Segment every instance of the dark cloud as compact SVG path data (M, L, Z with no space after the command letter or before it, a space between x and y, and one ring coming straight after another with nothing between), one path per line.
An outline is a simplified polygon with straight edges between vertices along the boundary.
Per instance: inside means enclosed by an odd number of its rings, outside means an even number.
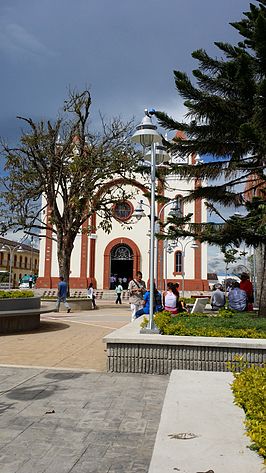
M190 53L201 46L215 55L214 40L237 41L237 34L228 23L241 17L242 11L248 8L249 1L233 2L216 2L212 0L188 0L184 2L177 0L137 0L130 2L123 0L106 1L102 0L47 0L40 2L33 0L1 0L0 11L0 38L1 82L0 136L3 131L12 134L11 119L17 115L25 114L38 117L47 116L55 116L65 97L69 86L80 88L90 86L93 98L93 109L95 114L99 109L108 116L120 115L126 119L134 115L141 120L143 108L152 106L180 116L183 110L173 84L173 69L180 69L189 72L195 66Z

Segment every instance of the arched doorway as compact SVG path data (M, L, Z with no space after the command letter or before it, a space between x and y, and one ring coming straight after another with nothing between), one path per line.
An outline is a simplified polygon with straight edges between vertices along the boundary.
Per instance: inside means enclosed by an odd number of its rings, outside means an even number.
M140 268L140 251L138 247L134 241L128 238L122 237L112 240L106 247L104 253L104 261L103 284L103 289L110 289L110 278L111 274L122 274L123 268L126 273L128 278L132 278ZM119 247L123 249L119 250Z
M127 245L123 244L120 244L113 247L111 252L110 271L110 277L112 276L118 280L122 280L124 289L126 289L129 281L133 278L133 252L131 248ZM110 284L110 289L114 288L114 284Z

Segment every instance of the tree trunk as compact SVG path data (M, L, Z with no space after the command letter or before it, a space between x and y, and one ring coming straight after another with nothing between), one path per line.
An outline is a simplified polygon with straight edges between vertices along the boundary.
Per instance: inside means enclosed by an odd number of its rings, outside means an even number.
M261 243L255 251L255 272L256 270L255 278L257 275L257 288L255 296L256 296L257 305L259 306L259 314L258 312L259 317L266 317L266 246Z
M70 273L71 256L73 248L73 242L71 242L68 238L62 237L63 238L58 237L57 246L57 251L59 270L59 276L63 277L67 284L68 290L68 297L70 293L69 279Z

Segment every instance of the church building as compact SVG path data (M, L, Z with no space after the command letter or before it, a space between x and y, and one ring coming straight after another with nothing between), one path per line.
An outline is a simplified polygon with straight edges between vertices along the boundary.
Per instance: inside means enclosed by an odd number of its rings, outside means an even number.
M113 220L112 231L108 234L98 227L98 217L93 216L88 223L83 224L82 232L77 236L71 258L70 289L85 289L91 281L95 288L106 290L113 288L113 278L124 280L124 288L140 269L143 275L143 279L148 283L149 275L150 218L149 199L143 194L148 190L137 176L127 188L132 196L131 200L118 202L113 208ZM180 290L197 291L208 290L207 271L207 245L189 238L176 241L155 240L155 278L158 289L164 289L168 281L179 282ZM185 215L189 213L193 215L191 221L197 223L206 221L206 208L201 200L193 202L183 202L183 197L187 195L190 189L197 185L196 181L188 182L177 175L166 176L165 185L161 185L160 193L171 200L166 204L156 203L156 215L159 220L165 222L169 213L178 208ZM57 288L59 273L57 259L56 242L50 238L49 229L40 242L40 256L39 275L37 283L39 288ZM189 156L189 163L197 166L197 156ZM107 183L110 188L119 182L114 177L114 181ZM141 210L142 218L138 218L136 210ZM91 233L87 233L88 226L96 230ZM172 161L177 162L179 158L172 157Z

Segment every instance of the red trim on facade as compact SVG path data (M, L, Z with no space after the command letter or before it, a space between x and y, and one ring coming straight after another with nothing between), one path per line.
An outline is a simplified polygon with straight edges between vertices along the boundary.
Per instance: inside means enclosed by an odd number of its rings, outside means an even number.
M80 278L83 279L85 278L87 280L88 257L88 220L86 220L82 225L81 244L80 265Z
M92 238L90 240L90 251L89 270L89 274L88 283L93 283L95 289L96 287L97 289L97 282L95 278L95 268L96 248L96 240ZM91 233L95 234L96 232L96 214L91 215Z
M201 243L200 241L196 241L197 246L199 247L194 250L194 276L195 280L200 279L201 279L202 275L201 267L202 263L202 256ZM202 200L198 198L195 202L194 209L194 222L197 223L202 223ZM196 180L195 183L195 189L201 185L201 180Z
M120 203L118 202L114 204L113 205L112 210L113 218L117 221L121 223L122 222L127 221L131 218L134 211L134 208L131 202L127 200L125 200L120 202L125 203L130 207L130 212L128 216L126 217L120 217L116 216L115 211L116 213L116 206Z
M103 289L109 289L110 267L111 256L111 252L114 246L121 244L125 244L129 246L133 253L133 274L135 275L138 270L140 270L140 255L141 257L140 251L137 245L130 238L121 237L112 240L106 247L104 253L104 260L103 283Z
M44 266L44 276L37 279L36 287L50 288L52 283L51 282L51 278L52 256L52 246L53 242L52 237L52 229L46 228L45 245ZM48 206L47 210L46 223L47 227L50 223L51 210Z
M182 261L182 251L178 249L178 250L175 251L173 255L173 259L174 267L173 275L175 276L180 275L178 276L182 275L182 269L185 269L183 268L182 267L182 266L184 263L183 259ZM181 271L176 272L175 270L176 268L176 255L179 254L181 255L181 267Z

